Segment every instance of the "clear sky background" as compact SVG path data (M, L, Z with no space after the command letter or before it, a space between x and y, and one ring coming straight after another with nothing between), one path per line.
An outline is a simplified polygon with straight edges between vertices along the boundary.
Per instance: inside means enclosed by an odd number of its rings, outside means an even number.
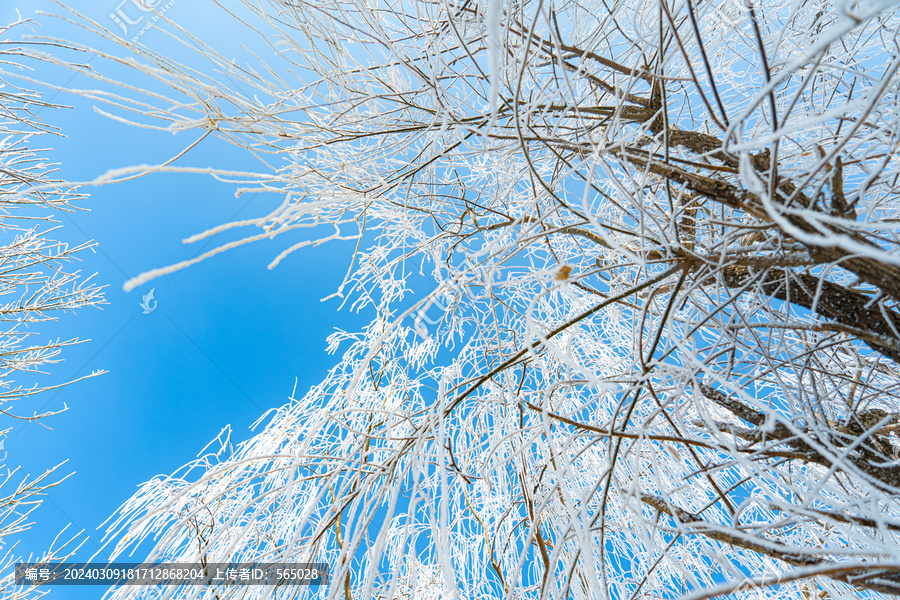
M22 403L19 413L70 408L46 422L52 429L17 422L7 441L8 464L34 476L63 461L59 474L75 474L51 491L34 517L37 525L21 539L18 555L40 554L66 524L91 536L77 557L85 561L98 550L102 533L96 529L144 482L156 475L169 473L188 462L229 423L236 443L253 435L248 427L267 410L286 404L296 381L299 399L338 359L325 353L325 339L336 327L352 330L368 319L338 308L340 300L319 301L338 288L354 246L350 241L299 250L271 272L265 267L283 248L302 239L298 236L248 245L218 256L178 274L154 281L126 294L121 284L138 273L195 256L202 247L182 244L184 238L230 220L260 216L275 208L283 199L274 195L234 198L234 187L203 176L166 174L110 186L82 189L92 196L80 204L91 212L55 215L63 227L55 235L73 246L93 238L99 245L95 253L85 252L79 268L107 287L104 309L85 309L38 326L42 340L77 337L91 340L68 350L41 383L74 378L101 369L108 373ZM46 93L72 109L41 111L40 118L64 131L66 138L43 138L33 146L53 148L46 157L60 164L60 175L69 180L90 180L112 168L162 162L193 141L192 134L172 135L136 129L95 114L92 103L67 93ZM206 0L178 0L166 15L224 52L238 55L243 31L230 20L219 20ZM250 155L209 137L179 164L261 170ZM66 0L68 5L113 28L110 16L121 0ZM1 4L0 16L6 24L16 18L16 7L25 18L40 10L60 10L47 0ZM70 88L97 86L85 78L52 67L34 74ZM77 28L39 16L39 34L80 40ZM100 587L54 587L49 598L99 598L105 590ZM151 47L167 48L167 39L152 28L139 41ZM140 298L152 288L158 305L151 314L143 314ZM119 51L110 43L105 51Z

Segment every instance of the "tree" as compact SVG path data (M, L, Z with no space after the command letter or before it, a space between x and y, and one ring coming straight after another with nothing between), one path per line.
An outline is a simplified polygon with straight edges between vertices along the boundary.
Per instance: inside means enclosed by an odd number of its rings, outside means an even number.
M229 223L185 241L192 242L244 226L255 230L245 238L130 281L127 290L239 244L301 230L306 234L273 261L272 267L301 246L354 238L358 246L336 297L374 316L363 332L333 334L328 347L343 357L322 383L272 413L259 433L232 449L229 443L175 474L148 482L121 509L110 529L116 555L156 535L148 560L296 562L322 560L332 567L328 598L486 597L609 598L745 596L758 587L773 596L840 598L900 593L900 406L900 266L898 181L900 13L889 0L752 3L601 1L291 2L245 3L249 16L231 12L271 48L238 65L162 17L186 50L179 62L126 39L119 42L137 58L114 59L156 79L151 94L85 69L84 74L121 86L122 92L81 92L116 106L116 118L164 130L220 137L245 148L261 162L260 172L235 173L182 166L187 158L111 172L100 183L160 171L211 172L249 190L282 194L283 204L258 219ZM270 588L191 588L177 591L178 598L264 598ZM188 48L216 68L191 69ZM78 20L99 36L118 40L99 23ZM147 589L120 588L114 598L138 597ZM294 587L285 597L311 597L317 591Z
M61 228L53 218L58 211L74 211L77 207L72 203L86 198L75 187L54 177L56 165L47 163L33 143L42 135L60 135L54 128L44 123L37 115L42 109L59 107L42 99L38 92L15 85L7 70L24 71L25 47L4 37L11 31L29 27L29 20L20 20L0 29L0 104L0 275L0 349L0 410L8 425L17 422L41 422L65 409L26 413L20 405L23 400L102 373L102 370L64 383L21 385L14 378L44 374L45 366L62 361L60 355L66 347L79 343L79 339L31 342L40 333L33 328L35 324L57 319L59 313L104 304L102 287L67 267L82 252L94 246L91 241L73 247L51 238L49 234ZM9 600L32 595L33 590L15 586L11 569L18 559L15 538L31 527L32 512L40 505L45 492L59 483L57 466L36 477L22 476L15 464L15 453L23 450L6 448L0 443L0 468L7 470L0 477L0 548L4 552L0 564L0 596ZM64 540L61 533L54 542L54 546L32 561L46 563L70 556L77 536ZM0 430L0 440L4 440L13 427Z

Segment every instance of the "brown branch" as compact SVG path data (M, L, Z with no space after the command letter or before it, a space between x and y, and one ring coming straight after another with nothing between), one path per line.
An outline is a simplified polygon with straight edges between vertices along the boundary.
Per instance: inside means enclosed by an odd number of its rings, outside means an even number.
M834 565L836 570L824 573L834 579L851 585L889 594L900 595L900 567L879 565L863 566L846 571L842 569L840 563L827 560L798 548L790 548L761 537L740 536L726 532L724 527L705 521L689 511L679 508L668 500L651 494L639 493L640 500L660 512L670 516L678 523L684 534L699 534L733 547L741 548L780 560L791 565L803 567Z
M809 274L792 272L779 269L767 269L754 288L764 294L808 309L828 319L853 328L871 332L894 343L890 345L881 345L867 338L866 343L878 352L900 363L900 336L900 314L890 310L873 307L873 298L867 295ZM732 288L741 287L755 275L746 266L728 266L722 272L725 285Z
M634 148L614 147L606 150L611 154L622 158L655 174L685 186L690 189L724 205L746 212L766 222L771 220L761 200L754 194L728 182L690 172L676 166L662 162L648 152ZM839 247L818 245L814 243L801 242L807 247L811 257L821 263L840 263L841 267L855 274L862 280L900 301L900 267L880 261L874 258L854 255ZM819 236L823 233L819 227L814 225L798 214L785 214L785 218L794 226L807 233ZM882 248L858 235L832 227L835 233L852 237L854 241L871 247L874 252L885 252ZM796 194L802 201L803 195Z

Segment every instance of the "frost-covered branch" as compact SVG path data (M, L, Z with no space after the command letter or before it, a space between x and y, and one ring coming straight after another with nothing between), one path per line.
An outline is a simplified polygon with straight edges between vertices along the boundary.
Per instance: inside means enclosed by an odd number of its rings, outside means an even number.
M328 598L638 598L751 594L744 582L758 581L772 597L854 598L894 592L899 561L900 269L898 10L891 2L577 2L387 1L253 2L227 13L259 37L246 62L233 62L168 20L166 30L184 45L178 60L122 40L123 57L99 54L153 80L153 92L91 72L103 89L82 91L117 118L145 127L221 137L249 151L260 171L239 185L279 195L278 208L257 218L226 224L191 240L244 229L244 242L281 235L297 237L278 258L289 269L293 249L331 239L357 239L339 295L347 306L373 317L364 331L332 335L328 349L343 353L326 380L273 413L250 440L145 485L115 516L108 535L117 555L156 535L150 557L192 561L325 561L333 566ZM178 598L266 598L266 589L184 588ZM177 161L143 170L191 170L189 152ZM72 17L101 38L117 39L100 24ZM132 286L193 262L149 272ZM191 67L197 57L215 64L214 72ZM138 597L147 591L122 588L113 597Z

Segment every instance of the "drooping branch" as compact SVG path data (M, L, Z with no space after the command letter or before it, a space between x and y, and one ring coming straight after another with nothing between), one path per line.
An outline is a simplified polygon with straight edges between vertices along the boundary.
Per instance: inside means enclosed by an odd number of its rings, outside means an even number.
M849 567L820 557L811 552L792 547L785 546L758 536L743 536L730 532L728 528L711 523L661 497L645 493L640 495L640 500L658 511L671 517L685 534L694 534L701 535L731 546L745 549L774 558L794 566L803 567L822 566L827 568L819 572L840 581L862 588L894 595L900 595L900 566L874 565L870 566L860 565Z

